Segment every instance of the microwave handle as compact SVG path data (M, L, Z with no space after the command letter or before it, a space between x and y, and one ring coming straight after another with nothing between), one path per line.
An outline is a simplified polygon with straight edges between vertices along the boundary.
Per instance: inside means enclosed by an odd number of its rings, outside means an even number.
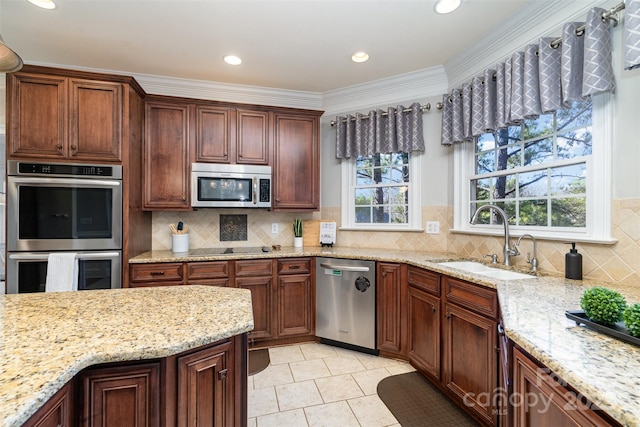
M253 203L254 205L257 204L257 200L258 184L258 177L256 176L254 176L253 181Z
M19 254L15 253L9 255L9 259L14 260L48 260L48 253L31 253ZM94 253L78 254L76 259L86 259L107 258L111 258L120 256L118 252L100 252L98 253Z

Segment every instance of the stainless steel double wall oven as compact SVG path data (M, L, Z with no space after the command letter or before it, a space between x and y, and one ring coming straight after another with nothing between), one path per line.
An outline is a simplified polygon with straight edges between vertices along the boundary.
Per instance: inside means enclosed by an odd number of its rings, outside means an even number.
M122 165L102 165L8 161L7 169L7 293L43 292L45 287L48 256L52 252L77 252L78 266L78 290L113 288L121 288L122 262Z

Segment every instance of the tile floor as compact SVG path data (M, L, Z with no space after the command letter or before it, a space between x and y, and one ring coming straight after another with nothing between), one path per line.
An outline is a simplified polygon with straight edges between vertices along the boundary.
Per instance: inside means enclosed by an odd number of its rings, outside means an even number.
M307 343L296 345L269 348L270 365L264 370L248 378L248 427L286 426L291 427L368 427L401 426L377 395L376 390L378 382L389 376L409 372L415 370L407 363L317 343Z

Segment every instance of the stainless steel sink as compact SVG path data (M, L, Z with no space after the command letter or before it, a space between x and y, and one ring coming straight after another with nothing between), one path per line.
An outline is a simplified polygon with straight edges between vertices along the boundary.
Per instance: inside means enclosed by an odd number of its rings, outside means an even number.
M481 275L499 280L508 280L531 279L536 277L536 276L513 271L490 267L483 263L471 261L449 261L447 262L440 262L439 265L464 271L468 273Z

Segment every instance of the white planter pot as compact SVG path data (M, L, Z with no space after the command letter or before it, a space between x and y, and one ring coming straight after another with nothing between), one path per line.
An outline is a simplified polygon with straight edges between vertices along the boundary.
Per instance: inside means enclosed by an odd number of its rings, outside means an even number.
M297 248L302 248L303 246L303 237L294 237L294 247Z

